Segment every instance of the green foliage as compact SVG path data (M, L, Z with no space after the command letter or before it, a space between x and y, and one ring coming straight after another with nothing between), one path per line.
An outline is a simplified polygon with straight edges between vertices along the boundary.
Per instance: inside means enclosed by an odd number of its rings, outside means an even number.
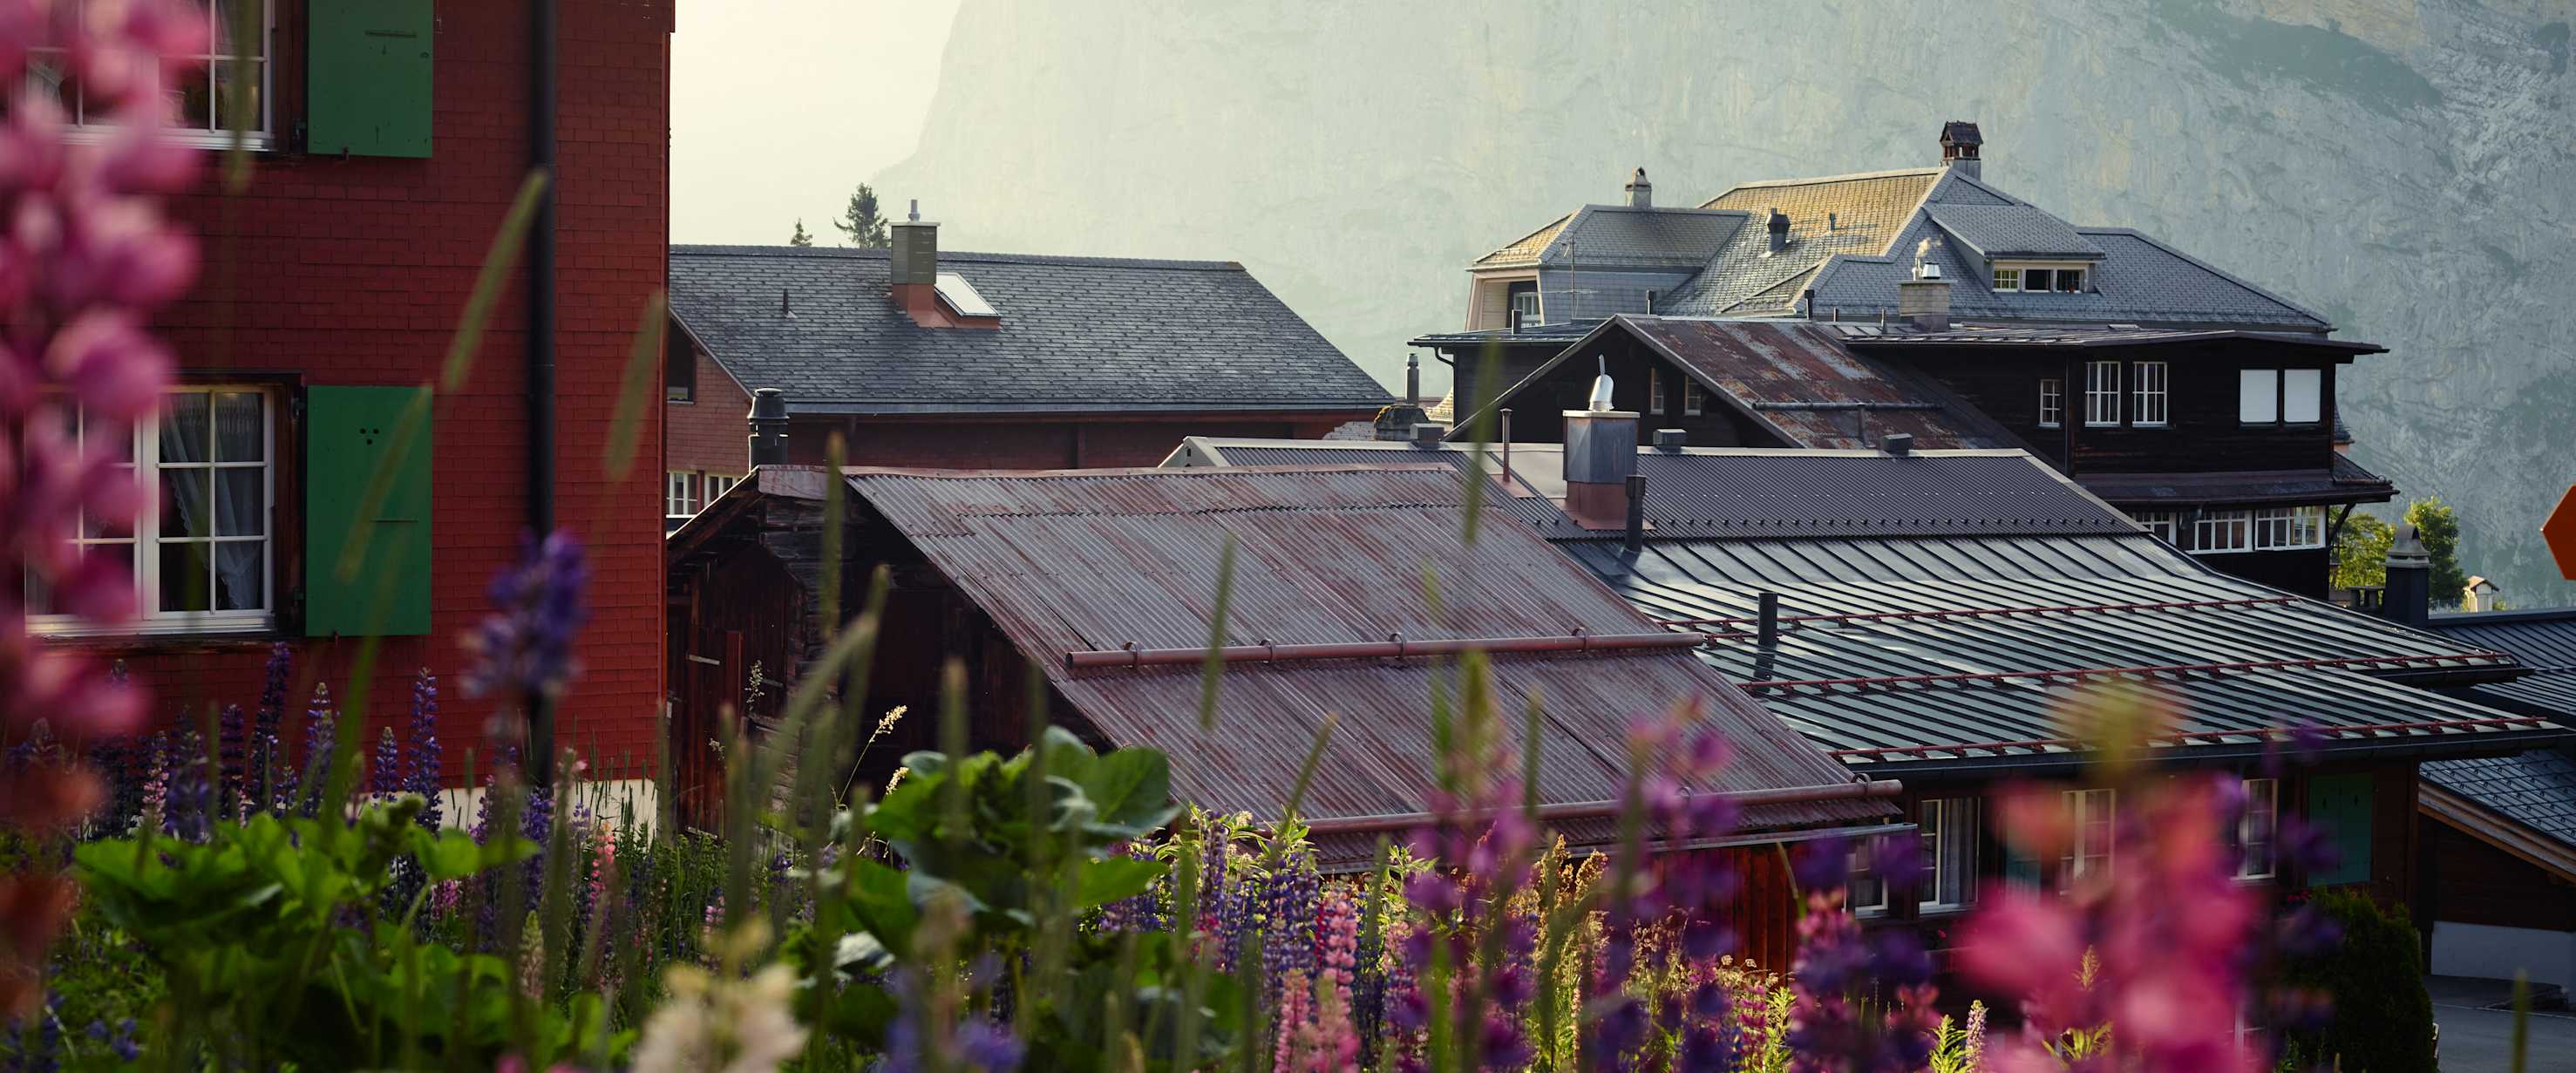
M2334 543L2332 585L2341 588L2376 587L2385 585L2385 560L2394 537L2394 529L2385 521L2371 515L2355 512L2347 518Z
M2456 607L2461 601L2468 577L2458 562L2460 528L2455 511L2437 496L2411 502L2404 514L2405 521L2415 526L2431 560L2431 604L2436 607Z
M880 214L878 197L869 185L861 183L852 194L842 216L832 221L832 225L841 232L850 246L861 248L883 248L890 245L889 220Z
M2311 903L2342 927L2343 940L2321 957L2288 965L2284 977L2291 984L2320 990L2333 996L2333 1018L2323 1032L2293 1034L2292 1041L2304 1055L2334 1057L2346 1073L2387 1073L2435 1069L2432 1007L2421 977L2419 934L2402 907L2386 912L2360 893L2326 890Z
M535 844L503 835L480 845L463 831L431 832L416 823L423 800L407 796L360 812L355 820L257 817L220 825L204 844L142 836L87 844L74 854L80 878L99 916L140 944L166 980L175 1038L199 1041L215 1065L265 1068L288 1061L302 1068L375 1068L404 1055L438 1054L487 1068L507 1052L532 1056L544 1064L605 1049L596 997L571 1003L569 1013L527 1001L514 966L497 957L419 941L416 918L435 883L472 877L531 857ZM406 872L421 879L408 903L389 906L387 894Z
M812 236L803 226L801 218L797 218L794 223L794 229L788 242L789 246L802 247L810 247L813 243Z

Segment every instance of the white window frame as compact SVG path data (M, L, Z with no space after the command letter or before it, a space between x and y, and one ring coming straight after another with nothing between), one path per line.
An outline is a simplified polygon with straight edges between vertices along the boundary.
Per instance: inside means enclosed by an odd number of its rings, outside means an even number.
M2132 411L2133 424L2139 427L2164 427L2168 424L2169 390L2169 363L2162 361L2138 361L2133 364L2131 371Z
M2085 405L2084 424L2088 427L2118 427L2121 423L2121 368L2123 363L2116 360L2086 362Z
M2203 512L2195 521L2192 552L2196 554L2235 553L2254 551L2253 526L2253 512L2249 510L2215 510Z
M700 487L698 473L691 471L666 471L666 517L681 518L693 516L700 509L703 501L698 498Z
M2017 292L2021 289L2022 269L2018 267L1995 266L1992 270L1991 281L1993 290L1997 292Z
M2057 284L2053 289L2053 293L2081 293L2085 291L2089 269L2082 266L2061 266L2056 271L2055 277ZM2071 286L2066 284L2070 278L2073 282Z
M2070 821L2071 835L2066 852L2061 858L2060 889L2065 889L2099 871L2108 874L2116 868L2117 790L2105 788L2063 791L2063 797Z
M2038 426L2044 428L2062 428L2064 418L2064 381L2060 378L2048 377L2039 379L2038 397Z
M2254 547L2258 550L2290 550L2324 548L2324 506L2301 506L2280 508L2265 508L2254 513Z
M1511 284L1506 284L1506 318L1516 311L1521 314L1520 322L1524 327L1535 326L1545 323L1542 290L1534 285L1530 290L1515 293L1510 290ZM1524 308L1523 299L1528 299Z
M1920 912L1949 912L1973 907L1977 897L1975 868L1979 850L1979 800L1974 797L1927 799L1921 801L1918 811L1918 829L1923 842L1923 858L1926 864L1924 889L1918 903ZM1946 863L1954 855L1967 862L1965 875L1951 876ZM1943 889L1955 878L1958 896L1955 900L1942 898ZM1945 848L1964 845L1958 854L1944 853Z
M2289 425L2321 424L2324 419L2323 370L2291 368L2283 370L2279 392L2281 424Z
M1991 266L1990 282L1994 291L2002 293L2084 293L2089 282L2090 265L2076 262L2019 262Z
M2169 545L2179 547L2181 515L2174 511L2140 511L2129 514L2132 520Z
M2235 843L2241 852L2236 874L2237 878L2248 880L2272 878L2276 874L2278 833L2278 780L2273 778L2249 778L2241 781L2245 798L2245 810L2238 820Z
M1660 416L1666 412L1667 404L1665 380L1660 367L1650 367L1650 390L1649 413Z
M700 508L710 505L743 479L740 475L731 475L708 473L701 477L703 497Z
M1869 855L1864 845L1856 843L1848 850L1847 866L1848 876L1846 885L1847 907L1855 916L1866 918L1882 916L1889 912L1890 904L1890 885L1867 867Z
M164 135L179 143L204 148L231 148L236 132L222 126L224 116L213 91L217 79L228 76L230 63L242 54L218 52L222 36L217 31L218 6L199 0L209 16L208 52L192 55L200 64L188 77L204 81L208 113L208 128L167 128ZM265 151L275 146L276 0L245 0L259 6L259 52L251 58L258 62L257 92L259 105L254 127L240 132L246 148ZM74 140L99 140L112 133L116 126L85 114L85 102L76 99L65 104ZM23 76L30 94L46 93L36 62L49 55L58 57L65 51L57 46L30 49L29 66Z
M1686 416L1699 416L1705 414L1706 404L1706 393L1696 379L1684 375L1681 379L1682 387L1682 413Z
M2280 370L2275 368L2240 369L2240 425L2270 425L2280 423L2282 398Z
M66 614L30 614L26 619L28 632L56 636L146 635L262 632L274 626L278 591L277 566L278 517L276 491L278 422L281 408L279 392L269 384L209 383L172 386L165 395L207 395L209 440L205 463L174 463L174 467L215 471L255 469L261 473L260 535L219 536L214 516L220 491L210 481L206 538L175 538L165 543L207 543L209 571L214 568L213 544L257 542L261 548L261 579L258 608L163 611L155 607L161 594L160 530L163 510L159 425L144 423L126 431L135 477L147 490L130 532L124 536L88 536L86 521L73 543L86 546L129 545L139 613L128 622L104 624ZM216 395L252 393L261 400L261 460L254 462L215 461L215 445L220 434L213 407ZM84 420L80 434L84 443L91 430ZM208 579L210 606L213 602L215 580ZM25 582L32 598L35 583L32 577Z

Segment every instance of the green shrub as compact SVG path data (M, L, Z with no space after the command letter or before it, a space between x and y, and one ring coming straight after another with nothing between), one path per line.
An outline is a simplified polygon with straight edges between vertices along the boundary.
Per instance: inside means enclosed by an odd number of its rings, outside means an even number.
M2322 991L2333 996L2333 1016L2320 1033L2292 1033L2292 1041L2304 1054L2337 1056L2343 1073L2410 1073L2435 1069L2432 1006L2423 983L2419 935L2402 907L2389 913L2361 894L2330 890L2316 895L2311 904L2338 924L2344 934L2334 948L2319 957L2289 964L2284 974L2290 984Z

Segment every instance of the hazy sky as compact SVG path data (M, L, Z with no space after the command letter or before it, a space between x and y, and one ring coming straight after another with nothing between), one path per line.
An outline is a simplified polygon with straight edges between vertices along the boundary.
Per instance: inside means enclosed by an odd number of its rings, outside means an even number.
M679 5L672 45L671 240L678 243L784 243L799 216L820 244L838 244L827 222L841 212L854 185L913 151L933 90L958 0L697 0ZM902 206L886 205L882 210L896 216Z

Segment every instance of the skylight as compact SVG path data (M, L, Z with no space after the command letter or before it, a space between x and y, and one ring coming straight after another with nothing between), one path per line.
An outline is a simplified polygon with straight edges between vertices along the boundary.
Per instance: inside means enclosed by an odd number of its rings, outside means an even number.
M959 273L938 272L935 278L936 294L958 315L972 317L999 317L998 311Z

